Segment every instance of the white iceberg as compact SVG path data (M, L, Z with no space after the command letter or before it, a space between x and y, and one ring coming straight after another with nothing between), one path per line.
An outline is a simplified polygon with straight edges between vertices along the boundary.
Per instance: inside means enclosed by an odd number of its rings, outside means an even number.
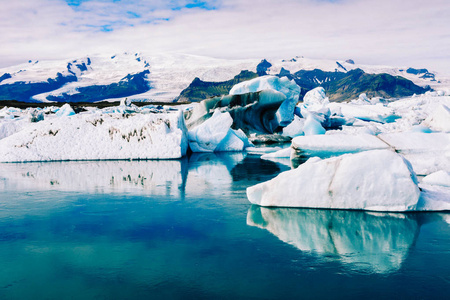
M348 153L355 153L364 151L384 149L389 149L389 145L384 142L373 135L367 134L348 135L350 134L335 133L335 134L304 136L295 137L292 141L292 148L296 151L297 155L319 156L322 157L334 155L338 155Z
M352 154L348 154L323 160L317 159L310 159L296 169L282 173L272 180L247 188L247 195L250 202L261 206L297 207L337 209L352 209L382 211L408 211L415 210L420 194L416 178L409 163L393 151L387 150L375 150Z
M450 188L444 186L424 184L419 184L422 191L420 198L417 205L417 211L450 211Z
M292 148L288 147L290 148L285 148L277 151L275 152L267 153L261 156L262 159L275 158L290 158L291 156Z
M75 113L71 106L67 103L62 106L62 107L57 110L56 115L56 116L60 117L69 116L75 115Z
M371 121L381 123L391 123L400 118L395 112L393 108L387 107L380 103L375 105L367 104L362 104L358 105L347 103L339 103L333 102L327 105L331 111L340 111L343 117L350 118L354 118L359 119L365 121Z
M450 132L450 108L443 104L440 104L435 110L435 111L426 118L423 123L425 125L436 131Z
M244 149L245 145L244 141L238 136L234 130L230 129L224 139L218 144L216 149L214 150L219 152L230 151L241 151Z
M61 160L88 160L111 159L168 159L179 158L186 154L187 147L186 130L181 112L174 113L122 115L112 114L79 114L62 118L54 118L35 123L10 136L0 140L0 162L50 161Z
M388 133L378 135L378 138L382 140L389 145L399 153L403 155L412 165L415 172L421 175L427 175L440 170L450 170L450 133L444 133L440 132L434 133L410 132L400 132L398 133Z
M306 113L305 111L306 115L306 119L303 127L303 131L305 136L316 135L322 135L326 133L326 131L323 127L321 123L316 115L310 112Z
M424 177L422 180L422 182L433 185L445 186L450 188L450 172L444 171L445 170L441 170Z
M304 133L303 129L305 124L305 119L300 117L294 114L294 118L292 122L287 126L283 128L282 133L283 136L288 136L292 138L298 136L303 135Z
M318 87L311 90L306 93L303 99L303 103L298 105L305 108L310 111L317 111L322 109L329 104L329 100L326 96L325 91L323 87Z
M28 112L28 117L30 122L36 122L43 121L44 119L44 112L42 109L38 108L31 108Z
M203 152L226 151L243 151L245 144L241 137L243 134L234 132L231 128L233 121L231 115L227 112L222 113L218 110L215 110L213 115L209 119L192 129L188 133L189 146L193 152Z

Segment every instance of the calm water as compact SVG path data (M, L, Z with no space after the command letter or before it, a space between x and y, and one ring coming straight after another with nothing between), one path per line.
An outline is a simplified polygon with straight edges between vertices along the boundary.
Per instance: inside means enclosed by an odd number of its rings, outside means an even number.
M450 292L450 214L435 213L403 214L297 209L268 209L249 205L245 193L246 187L271 178L290 168L284 164L260 160L257 156L238 154L214 154L196 155L181 161L151 161L139 162L121 161L0 164L0 299L223 299L386 298L446 299Z

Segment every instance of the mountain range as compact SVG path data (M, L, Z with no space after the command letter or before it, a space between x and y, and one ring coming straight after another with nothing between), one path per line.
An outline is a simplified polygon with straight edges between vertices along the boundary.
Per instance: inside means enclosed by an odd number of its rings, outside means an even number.
M76 59L52 61L30 61L23 64L0 69L0 100L14 100L26 102L67 102L74 103L81 102L116 101L125 97L137 102L168 102L185 101L196 102L211 97L227 94L234 84L260 76L268 75L285 76L294 81L302 88L301 98L308 91L318 86L324 87L331 101L343 101L357 98L362 92L371 97L395 98L424 93L428 90L450 86L450 80L426 69L402 68L379 66L358 65L352 60L341 61L310 59L298 56L288 60L266 59L229 60L182 54L166 54L150 55L126 52L113 55L96 55Z

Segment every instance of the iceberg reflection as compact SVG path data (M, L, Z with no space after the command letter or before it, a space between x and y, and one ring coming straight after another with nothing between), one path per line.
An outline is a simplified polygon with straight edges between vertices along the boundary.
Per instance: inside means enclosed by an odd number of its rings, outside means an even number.
M186 160L154 160L152 161L77 161L5 164L0 164L0 180L4 189L19 190L50 190L88 192L104 193L109 192L139 192L160 195L179 195L187 175Z
M326 210L286 208L266 208L253 205L248 212L246 224L268 230L282 241L291 245L302 251L310 252L325 257L336 257L343 263L354 270L361 271L366 271L384 274L398 270L406 257L410 248L416 240L419 230L417 215L411 214L375 213L370 212L354 211Z

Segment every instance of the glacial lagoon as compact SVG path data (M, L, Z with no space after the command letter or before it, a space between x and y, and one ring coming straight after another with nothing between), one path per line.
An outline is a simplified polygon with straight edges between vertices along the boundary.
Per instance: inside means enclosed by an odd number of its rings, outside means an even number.
M90 161L4 164L0 165L0 286L0 299L224 299L399 298L439 299L448 297L450 290L450 213L382 213L355 211L275 208L267 208L249 205L245 191L247 187L269 179L290 168L286 164L263 160L258 156L239 152L195 154L181 160L139 161Z

